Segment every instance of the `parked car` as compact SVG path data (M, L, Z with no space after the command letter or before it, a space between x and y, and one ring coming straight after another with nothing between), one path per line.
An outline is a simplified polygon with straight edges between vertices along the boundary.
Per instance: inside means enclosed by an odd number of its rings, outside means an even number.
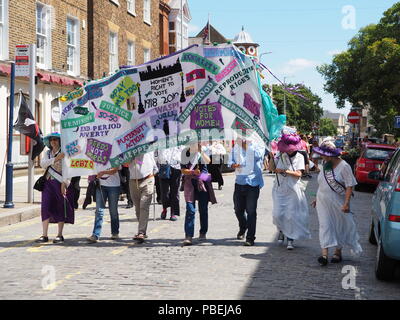
M354 167L355 176L359 185L356 186L356 190L359 190L362 184L376 185L380 182L368 178L369 172L379 170L384 161L390 157L397 148L394 146L382 144L373 144L369 143L371 144L366 144L361 152L360 156L357 160Z
M374 194L372 201L372 215L369 239L370 243L378 245L376 259L375 271L377 279L384 280L390 280L394 278L396 268L400 260L400 149L398 149L389 162L384 173L380 171L373 171L368 174L369 178L374 180L380 182Z

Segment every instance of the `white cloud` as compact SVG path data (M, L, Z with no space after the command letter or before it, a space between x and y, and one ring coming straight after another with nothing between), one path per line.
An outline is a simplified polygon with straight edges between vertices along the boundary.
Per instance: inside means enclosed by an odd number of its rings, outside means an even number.
M294 59L290 60L284 64L283 68L281 73L285 75L293 75L298 72L305 70L305 69L314 68L320 64L318 62L301 58L296 58L298 59Z
M343 52L343 50L336 49L334 50L328 51L328 55L330 56L333 56L339 54Z
M195 35L202 29L196 25L190 24L188 26L188 32L190 36L191 34Z

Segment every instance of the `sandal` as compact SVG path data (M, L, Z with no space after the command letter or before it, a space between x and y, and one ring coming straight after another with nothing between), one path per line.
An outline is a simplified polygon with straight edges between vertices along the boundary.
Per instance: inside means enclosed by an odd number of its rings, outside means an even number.
M320 256L318 259L319 264L322 266L326 266L328 263L328 256Z
M334 254L331 259L331 263L339 263L342 261L342 257L341 254Z
M143 233L138 233L140 234L135 235L134 240L136 240L141 243L144 242L144 241L146 237Z

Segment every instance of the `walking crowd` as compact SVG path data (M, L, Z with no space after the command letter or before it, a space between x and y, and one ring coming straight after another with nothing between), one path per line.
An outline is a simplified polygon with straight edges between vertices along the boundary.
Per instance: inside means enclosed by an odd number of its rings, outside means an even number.
M283 243L286 238L288 250L294 250L294 241L311 238L309 227L309 205L306 200L304 179L311 178L310 171L318 173L318 189L316 199L310 204L317 209L319 224L319 236L321 247L321 256L317 258L320 266L328 265L328 250L333 248L332 263L342 262L342 248L348 246L355 255L361 253L358 235L350 206L353 188L357 184L350 166L340 158L341 152L330 139L324 140L319 146L316 139L307 142L307 137L285 132L277 142L271 142L271 152L251 138L238 138L229 149L223 141L211 141L207 143L196 143L189 146L173 147L138 156L123 166L99 172L94 176L88 177L89 184L83 206L84 210L93 200L96 204L96 209L92 234L87 239L88 243L95 243L100 240L107 201L111 222L111 239L115 240L119 239L119 225L118 202L125 193L128 203L126 208L135 207L135 212L138 223L137 232L133 239L142 244L148 236L147 230L150 208L155 188L157 193L157 202L163 205L159 218L177 221L180 216L180 191L183 191L186 210L184 221L184 246L192 245L195 231L196 202L198 208L200 221L199 240L206 240L208 229L208 213L209 203L216 204L217 200L212 183L217 183L220 191L224 184L222 169L223 164L235 171L236 176L233 197L233 209L238 222L237 239L244 240L244 246L254 246L256 238L257 207L260 190L264 185L263 171L267 170L275 175L272 191L273 207L273 222L278 232L278 242ZM44 137L44 143L49 149L42 158L41 165L45 170L41 212L43 235L35 241L42 243L48 242L48 228L50 223L58 223L58 233L53 243L64 243L63 228L65 223L74 224L74 210L78 208L79 190L79 177L68 180L63 179L61 162L65 155L61 152L60 136L57 132ZM322 159L322 170L318 164Z

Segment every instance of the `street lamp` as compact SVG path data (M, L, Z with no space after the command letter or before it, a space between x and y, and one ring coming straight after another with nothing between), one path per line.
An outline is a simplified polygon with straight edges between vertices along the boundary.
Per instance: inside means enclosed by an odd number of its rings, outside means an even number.
M261 62L261 58L262 56L267 54L271 54L273 52L263 52L265 53L261 53L259 57L259 61Z
M264 52L262 53L261 53L258 59L261 64L261 59L263 55L271 54L274 52ZM272 81L270 85L271 92L270 96L272 100L273 98L273 88Z
M284 79L284 115L286 115L286 103L287 105L286 98L286 79L288 78L292 78L295 76L285 76Z

